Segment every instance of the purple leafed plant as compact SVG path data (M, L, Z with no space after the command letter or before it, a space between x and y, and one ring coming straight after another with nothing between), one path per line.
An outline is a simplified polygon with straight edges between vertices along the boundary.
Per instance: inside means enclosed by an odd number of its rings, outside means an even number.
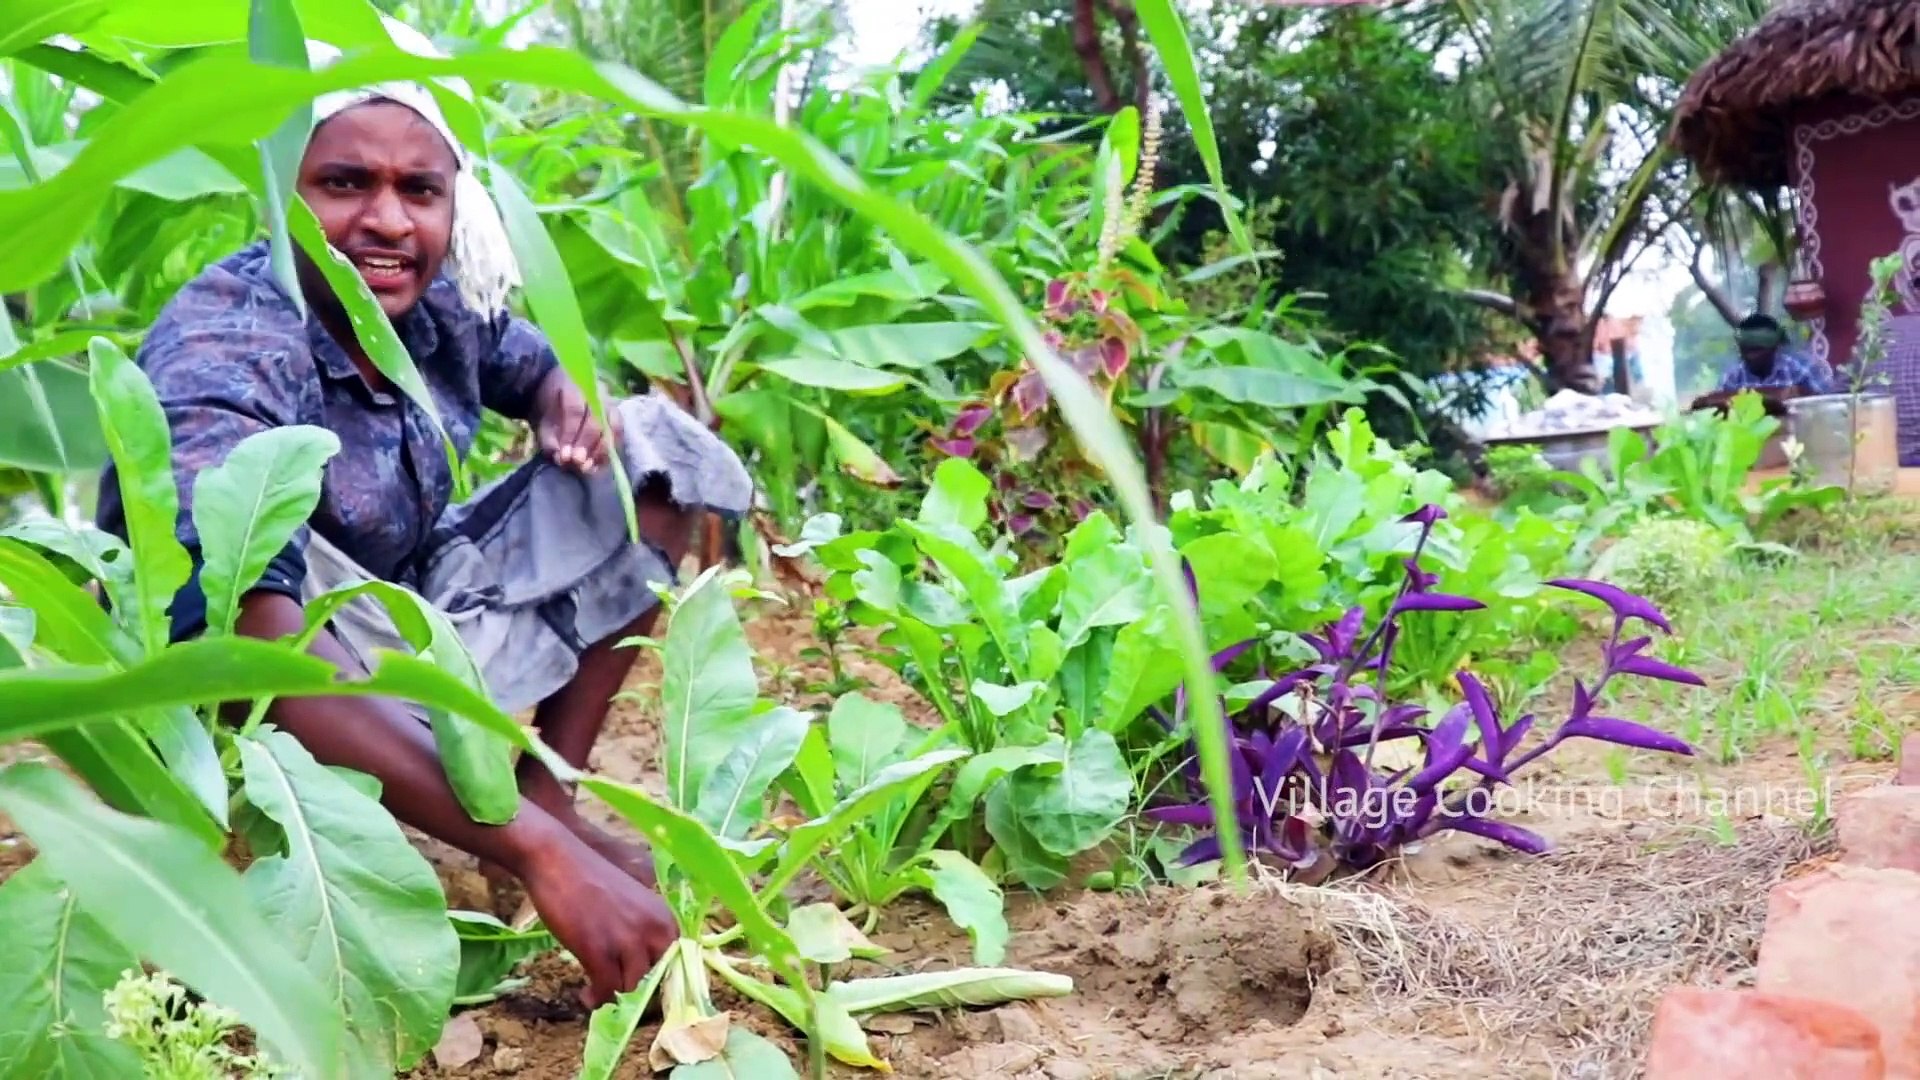
M1307 639L1319 661L1279 678L1236 715L1223 707L1228 729L1233 794L1239 830L1249 850L1304 869L1330 857L1334 864L1364 870L1390 856L1400 846L1448 828L1473 833L1536 855L1548 849L1544 837L1488 816L1491 790L1568 739L1589 738L1631 747L1691 755L1684 741L1635 722L1595 714L1602 692L1617 675L1637 676L1699 686L1699 676L1646 655L1652 636L1627 637L1629 625L1638 622L1671 635L1669 621L1647 600L1603 582L1557 578L1547 584L1603 601L1614 620L1602 671L1591 687L1576 679L1570 711L1551 733L1523 752L1520 746L1537 727L1535 715L1503 720L1481 682L1465 670L1456 675L1464 699L1430 725L1424 707L1393 703L1382 698L1402 616L1425 611L1471 611L1485 606L1469 598L1433 591L1437 578L1420 567L1420 556L1443 510L1431 505L1405 519L1421 528L1397 598L1370 632L1358 607ZM1191 803L1147 808L1152 820L1200 828L1214 828L1213 812L1202 797ZM1384 742L1418 738L1425 746L1420 766L1389 770L1374 765L1375 749ZM1181 852L1180 865L1195 865L1221 857L1219 839L1206 835ZM1185 689L1176 694L1173 717L1155 712L1171 731L1185 726ZM1215 655L1215 671L1221 671L1254 644L1248 640ZM1196 751L1183 768L1190 791L1202 791Z

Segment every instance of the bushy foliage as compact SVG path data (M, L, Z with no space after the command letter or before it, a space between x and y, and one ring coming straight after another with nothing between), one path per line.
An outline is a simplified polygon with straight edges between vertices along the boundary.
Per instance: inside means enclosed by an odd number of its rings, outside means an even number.
M1652 518L1639 523L1632 533L1609 546L1596 560L1590 575L1665 605L1700 592L1725 572L1731 562L1733 544L1726 533L1708 523L1685 518Z

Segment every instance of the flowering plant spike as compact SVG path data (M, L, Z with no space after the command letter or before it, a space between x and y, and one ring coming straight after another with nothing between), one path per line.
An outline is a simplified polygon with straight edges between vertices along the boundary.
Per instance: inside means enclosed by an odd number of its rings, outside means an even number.
M1462 699L1433 723L1425 707L1389 702L1384 695L1401 617L1436 611L1471 611L1485 606L1470 598L1433 591L1438 579L1419 565L1427 542L1444 511L1431 505L1403 519L1420 531L1397 598L1369 631L1361 608L1354 608L1306 639L1318 661L1280 677L1236 714L1226 707L1238 825L1251 849L1300 869L1330 857L1338 865L1362 870L1390 857L1397 848L1447 829L1473 833L1536 855L1549 849L1545 839L1526 829L1488 817L1490 791L1570 738L1588 738L1641 749L1691 755L1686 742L1648 726L1596 713L1602 693L1616 676L1633 676L1703 686L1696 674L1646 655L1652 636L1627 637L1634 623L1671 635L1672 625L1650 601L1603 582L1559 578L1547 584L1602 601L1613 613L1603 669L1591 685L1577 679L1566 718L1527 751L1520 748L1539 725L1531 713L1510 721L1501 716L1480 680L1465 670L1455 675ZM1208 828L1215 823L1204 798L1191 803L1150 807L1145 816L1169 824ZM1425 750L1420 765L1388 770L1374 762L1380 743L1418 739ZM1176 861L1189 866L1219 858L1219 843L1207 835L1188 846ZM1224 668L1256 643L1247 640L1216 655L1216 670ZM1174 716L1160 718L1173 731L1185 725L1184 692L1175 696ZM1189 764L1188 782L1199 791Z

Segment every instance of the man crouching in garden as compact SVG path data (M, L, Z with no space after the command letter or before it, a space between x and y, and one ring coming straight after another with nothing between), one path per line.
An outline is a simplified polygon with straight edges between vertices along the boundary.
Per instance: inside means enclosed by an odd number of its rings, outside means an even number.
M298 275L312 314L305 317L276 280L264 242L209 267L169 302L137 356L168 415L180 501L179 536L195 559L195 575L172 609L175 640L201 633L206 613L192 513L193 480L253 433L281 425L318 425L339 436L315 512L243 602L238 632L272 640L302 632L307 601L365 579L392 581L416 590L458 626L496 703L511 712L534 707L537 733L573 766L584 766L635 655L616 643L649 630L659 602L649 586L672 581L703 509L734 517L747 509L752 486L737 456L702 426L660 395L623 400L612 412L616 431L602 431L539 330L507 312L506 293L519 279L497 211L428 92L415 85L392 85L320 98L296 185L334 248L350 259L390 319L423 378L447 435L466 454L487 408L533 425L541 454L463 504L450 505L453 477L434 421L375 368L318 269L301 257ZM338 696L276 700L268 716L322 762L368 773L380 781L385 805L402 821L515 876L550 931L585 967L590 1006L636 986L678 934L644 851L583 821L566 786L530 757L520 762L520 809L507 825L478 824L459 803L420 711L398 700ZM344 609L314 641L314 652L352 673L364 673L377 648L406 648L372 606ZM643 544L631 543L608 455L618 453L633 480ZM101 487L100 526L125 537L124 515L111 467Z

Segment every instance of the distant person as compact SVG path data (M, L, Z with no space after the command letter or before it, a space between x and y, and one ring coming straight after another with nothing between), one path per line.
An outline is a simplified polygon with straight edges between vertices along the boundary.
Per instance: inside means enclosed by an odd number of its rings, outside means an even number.
M1735 338L1740 361L1726 370L1712 398L1745 390L1788 390L1799 396L1836 393L1834 374L1826 363L1789 347L1784 330L1776 320L1766 315L1756 313L1742 320L1736 329Z

